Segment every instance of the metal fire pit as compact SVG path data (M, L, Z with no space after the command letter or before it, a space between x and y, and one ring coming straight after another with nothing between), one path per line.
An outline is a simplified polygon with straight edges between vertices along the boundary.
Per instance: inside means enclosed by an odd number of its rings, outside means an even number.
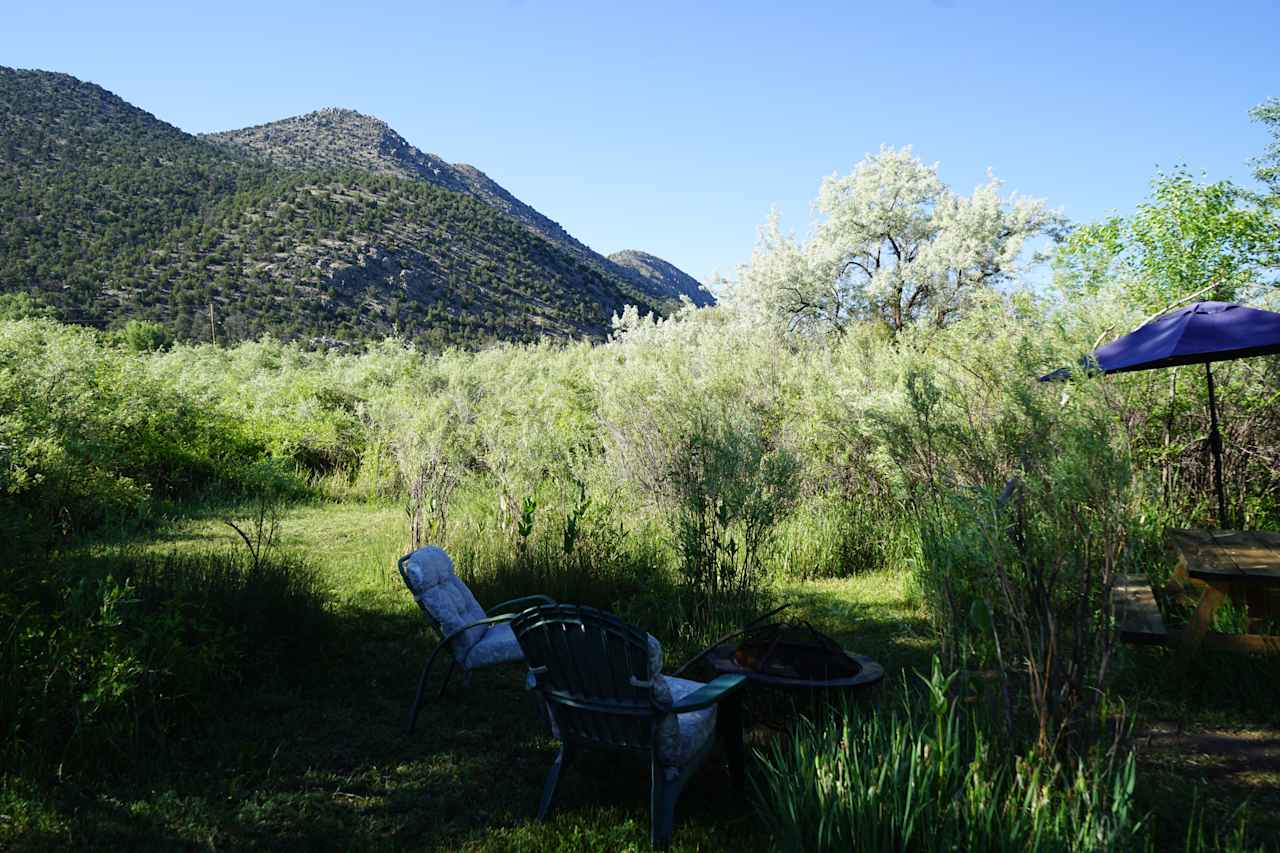
M723 642L709 650L705 659L718 674L741 674L766 691L757 691L753 705L760 719L775 728L785 728L799 706L811 702L816 714L838 697L863 700L874 694L884 675L883 667L871 658L847 651L806 622L776 622L747 629L740 641ZM761 692L774 694L769 701Z

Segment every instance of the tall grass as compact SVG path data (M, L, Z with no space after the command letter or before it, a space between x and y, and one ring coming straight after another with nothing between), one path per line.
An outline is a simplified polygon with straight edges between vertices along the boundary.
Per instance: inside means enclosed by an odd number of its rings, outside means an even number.
M796 580L845 577L886 568L902 568L911 562L917 548L911 525L901 507L888 500L851 502L830 497L823 497L805 502L780 524L776 535L768 549L766 559L772 570L786 578Z
M677 569L672 547L651 524L629 529L617 524L591 525L568 552L558 531L534 538L522 547L476 520L456 525L445 544L462 577L482 604L489 607L501 601L535 593L548 595L557 600L589 605L607 610L659 637L667 651L667 659L673 663L701 650L714 639L737 628L769 608L775 598L771 587L766 585L749 596L727 597L708 613L700 590L691 590Z
M37 565L12 564L6 573L4 614L13 619L0 637L0 732L0 756L28 770L66 772L138 764L150 749L194 722L220 711L237 689L269 682L296 682L322 654L331 628L325 600L312 569L295 558L272 555L256 561L239 551L218 551L160 555L129 551L98 555L81 552L48 556Z
M1114 749L1071 767L1013 751L990 735L982 719L954 698L953 677L943 677L937 659L923 691L903 690L900 706L879 712L851 706L843 718L831 717L820 723L802 722L789 740L777 740L764 750L756 795L759 811L781 849L796 851L857 850L933 851L950 850L1026 851L1130 849L1143 843L1143 823L1134 806L1136 772L1133 754Z

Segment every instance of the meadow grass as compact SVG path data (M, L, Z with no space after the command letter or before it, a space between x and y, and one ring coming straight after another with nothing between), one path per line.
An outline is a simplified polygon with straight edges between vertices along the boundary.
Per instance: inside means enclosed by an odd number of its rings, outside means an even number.
M404 734L405 720L420 668L435 640L395 571L394 560L405 550L403 512L397 507L364 503L292 505L282 521L280 547L285 553L306 554L331 598L336 635L314 677L294 686L264 685L226 697L222 712L196 737L171 743L142 777L114 773L94 780L43 785L7 776L0 792L0 846L28 849L109 848L186 849L197 847L248 849L628 850L648 848L648 766L640 760L619 766L616 755L588 756L564 781L559 813L548 826L531 821L555 747L516 666L477 672L469 689L455 680L445 697L425 704L414 737ZM745 850L768 849L745 801L733 799L727 773L712 760L682 800L674 849L715 849L730 835ZM141 546L158 554L238 547L238 536L221 519L236 508L213 507L170 525Z
M444 698L426 703L414 736L404 734L405 717L421 666L435 640L395 571L394 560L407 548L405 514L399 506L365 502L291 504L284 511L278 545L285 556L307 559L328 602L332 636L320 647L299 652L321 656L301 679L248 684L226 692L217 715L159 745L140 771L66 774L52 782L7 773L0 784L0 847L24 850L110 848L193 849L643 850L648 848L648 768L609 754L589 755L564 778L557 814L548 825L533 821L544 775L556 749L515 666L477 672L468 689L455 681ZM928 672L936 646L908 568L889 566L821 580L773 579L771 600L790 602L789 617L806 619L847 646L881 661L895 684L913 672ZM1137 809L1151 817L1160 849L1182 848L1192 801L1204 838L1188 849L1211 849L1235 825L1241 800L1250 798L1248 830L1237 850L1275 836L1274 779L1251 785L1202 773L1204 756L1140 752ZM775 844L751 800L734 798L723 765L713 756L680 799L673 849L768 850ZM244 548L224 517L243 517L244 507L209 505L136 541L88 546L102 556L126 547L159 556ZM547 565L516 571L504 544L485 541L459 563L484 605L500 595L535 592ZM1169 671L1162 653L1123 654L1119 697L1162 719L1174 707L1159 697L1159 673ZM1232 715L1225 697L1180 704L1185 729L1234 721L1266 722L1266 711ZM672 622L656 617L644 625L678 649L683 641L661 634ZM618 601L622 610L653 614L656 603ZM461 525L457 536L476 535ZM653 580L660 591L670 580Z

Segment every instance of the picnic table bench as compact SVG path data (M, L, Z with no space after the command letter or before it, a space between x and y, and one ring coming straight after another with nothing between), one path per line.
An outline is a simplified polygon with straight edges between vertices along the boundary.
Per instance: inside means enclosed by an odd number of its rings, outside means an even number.
M1211 631L1214 616L1228 597L1248 610L1250 627L1261 626L1266 615L1280 613L1280 534L1264 532L1185 530L1168 530L1167 539L1178 555L1178 563L1166 593L1184 597L1191 589L1200 589L1200 600L1190 621L1185 628L1170 628L1164 624L1151 585L1145 575L1119 576L1112 592L1118 638L1125 642L1177 646L1185 659L1203 648L1246 653L1280 653L1280 636L1259 634L1223 634Z
M1118 577L1112 592L1118 637L1123 641L1138 644L1162 645L1168 642L1169 632L1164 623L1156 601L1152 587L1145 574L1130 574Z

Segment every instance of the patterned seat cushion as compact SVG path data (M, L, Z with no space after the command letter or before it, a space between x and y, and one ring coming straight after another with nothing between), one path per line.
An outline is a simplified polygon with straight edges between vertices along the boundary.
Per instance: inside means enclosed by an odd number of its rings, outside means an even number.
M657 733L657 749L659 759L666 769L666 774L670 779L707 744L715 731L716 709L715 705L701 710L679 714L667 714L659 721ZM663 663L661 646L655 637L648 635L648 662L655 703L667 708L689 696L705 683L664 675L661 671Z
M460 663L466 670L485 667L497 664L524 661L524 655L509 624L504 623L491 626L480 640L471 647Z
M715 731L717 708L713 705L701 710L678 714L668 714L660 721L658 731L658 753L661 763L668 768L667 778L674 778L673 770L677 770L686 764L708 744ZM669 676L657 676L667 684L674 701L678 702L702 687L705 683Z
M414 552L405 565L408 586L421 608L437 622L446 636L468 624L485 618L485 612L467 587L455 574L452 561L443 549L436 546L427 546ZM486 634L485 626L477 626L466 631L452 641L451 646L455 659L465 661L470 651Z

